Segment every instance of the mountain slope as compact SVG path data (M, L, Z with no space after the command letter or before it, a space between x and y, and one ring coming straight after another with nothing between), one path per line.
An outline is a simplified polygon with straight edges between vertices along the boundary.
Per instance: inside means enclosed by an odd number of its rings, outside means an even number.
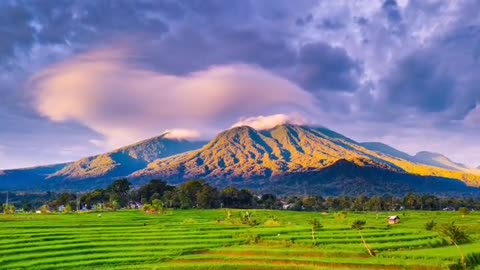
M469 169L464 165L459 163L456 163L451 160L447 157L441 154L426 151L422 151L422 152L417 153L414 157L417 162L424 164L438 167L450 170L464 171Z
M165 133L160 136L156 137L131 145L115 150L109 153L86 158L80 160L72 163L66 166L62 169L48 177L49 179L58 178L73 179L78 180L82 179L109 178L126 176L135 171L145 168L147 164L155 160L198 149L205 145L205 142L193 142L185 140L173 139L167 138Z
M470 169L464 165L453 161L447 157L441 154L426 151L422 151L413 156L382 143L376 142L368 142L364 143L361 143L361 145L370 150L396 158L402 159L410 162L424 165L436 167L448 170L457 171L468 172Z
M346 137L325 128L315 128L303 126L282 125L270 130L260 132L246 126L234 128L218 135L214 140L199 151L164 160L158 160L150 164L147 169L133 173L132 178L140 178L163 177L180 181L197 178L233 181L248 180L269 180L280 179L286 175L310 172L318 172L342 162L353 164L358 168L374 168L388 171L392 173L409 174L417 176L428 176L461 180L470 185L476 186L480 184L480 176L414 163L410 161L386 155L367 149L360 144Z
M392 147L388 145L378 142L365 142L360 145L370 150L387 155L393 157L405 160L414 162L414 157L406 153Z
M55 173L63 168L70 163L61 163L63 164L58 164L43 166L27 168L8 170L4 170L0 175L0 190L23 189L33 187L34 190L42 190L46 178L50 175Z

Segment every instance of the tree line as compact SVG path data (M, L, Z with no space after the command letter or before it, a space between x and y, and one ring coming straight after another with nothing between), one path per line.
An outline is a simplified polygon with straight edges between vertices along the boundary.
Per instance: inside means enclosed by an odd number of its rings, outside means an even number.
M43 208L57 209L62 206L69 208L66 210L84 209L89 210L101 208L117 209L122 208L135 208L147 204L151 206L153 202L158 206L160 202L162 207L178 209L190 209L195 208L204 209L227 208L252 209L286 209L296 211L386 211L411 210L457 210L461 208L480 210L480 199L466 198L449 198L430 195L407 194L404 198L388 196L348 196L332 197L312 196L295 196L281 197L268 193L261 194L245 189L230 187L220 190L203 181L190 181L178 186L173 186L162 180L152 180L147 184L137 189L132 188L131 183L125 179L114 181L108 188L80 194L75 193L17 194L10 194L11 203L0 207L2 211L15 212L15 207L27 211Z

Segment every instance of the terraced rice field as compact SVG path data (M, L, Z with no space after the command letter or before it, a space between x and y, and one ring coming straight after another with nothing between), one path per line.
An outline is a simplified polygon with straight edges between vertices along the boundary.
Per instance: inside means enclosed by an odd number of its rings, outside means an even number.
M250 211L261 224L253 227L239 223L236 218L242 211L232 210L233 217L228 222L226 210L192 210L170 212L164 215L150 215L134 211L102 213L100 218L97 213L39 215L35 214L9 215L0 215L0 269L238 269L450 269L459 263L460 255L456 248L448 245L436 232L429 232L424 229L424 224L433 219L439 224L454 221L471 234L472 242L461 246L474 268L480 264L480 214L474 213L462 219L457 213L423 212L408 212L400 215L401 223L391 227L386 226L386 217L393 213L351 213L342 218L334 213L330 214L277 211ZM349 228L354 219L365 219L368 225L362 232L368 244L376 253L376 257L370 257L363 245L358 232ZM325 228L318 232L314 244L308 222L313 217L318 218Z

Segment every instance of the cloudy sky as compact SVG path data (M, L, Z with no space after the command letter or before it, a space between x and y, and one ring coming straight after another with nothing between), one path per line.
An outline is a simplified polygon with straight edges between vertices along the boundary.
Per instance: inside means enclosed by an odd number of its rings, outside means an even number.
M71 160L113 149L170 130L174 136L192 138L209 138L219 131L242 123L265 126L284 121L324 125L359 141L382 141L412 154L421 150L437 151L473 167L480 164L480 1L396 0L317 0L184 0L135 0L64 0L24 1L0 0L0 168L13 168Z

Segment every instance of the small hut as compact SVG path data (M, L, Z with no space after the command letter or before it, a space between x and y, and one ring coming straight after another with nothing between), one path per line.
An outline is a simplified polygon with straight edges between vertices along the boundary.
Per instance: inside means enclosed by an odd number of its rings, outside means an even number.
M398 224L400 221L400 217L398 216L392 216L388 217L388 224L391 225Z

